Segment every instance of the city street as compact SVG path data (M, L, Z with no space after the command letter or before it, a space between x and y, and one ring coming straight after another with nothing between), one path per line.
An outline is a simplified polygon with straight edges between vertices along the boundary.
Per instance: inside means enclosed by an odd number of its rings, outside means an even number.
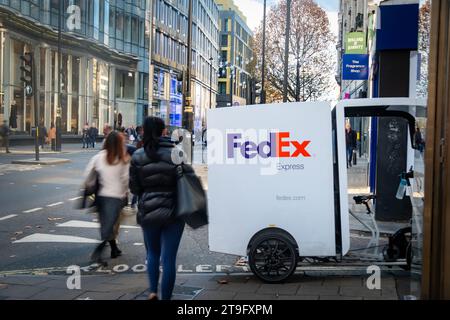
M96 214L76 209L84 169L88 161L98 150L77 150L75 145L69 145L63 154L44 154L40 157L46 157L71 159L70 163L59 165L42 166L30 165L12 165L11 160L30 159L32 155L18 154L0 155L0 200L2 204L0 218L0 249L3 257L0 261L0 269L2 273L30 272L36 269L45 269L49 272L61 270L70 265L89 266L89 257L99 238ZM207 227L194 231L187 227L184 234L178 256L179 272L215 271L223 265L233 266L238 257L209 253L207 241ZM122 257L109 261L108 269L123 264L129 266L131 272L133 267L145 264L145 252L141 230L136 224L134 212L124 210L125 214L119 239L119 245L124 253Z
M38 272L55 273L64 272L69 265L79 265L85 273L91 273L99 270L94 264L90 269L89 257L99 238L96 213L76 209L80 196L80 189L83 179L82 175L89 159L100 149L82 149L77 145L67 145L62 153L49 153L45 150L41 158L49 157L53 158L70 159L70 163L48 166L11 164L12 161L33 158L32 147L17 147L11 155L0 153L0 200L2 204L0 218L0 248L4 258L0 262L1 273L13 274ZM179 250L177 263L179 273L233 272L238 273L248 271L248 267L240 261L240 257L210 252L208 248L208 231L206 226L196 230L186 227ZM101 270L112 270L116 267L123 272L123 264L128 267L127 273L141 270L145 261L145 250L141 230L137 225L135 211L124 209L123 214L122 226L119 239L119 244L124 253L122 257L109 261L109 265ZM368 241L367 232L356 220L352 219L352 249L364 248ZM206 151L197 145L194 149L194 166L202 178L204 185L207 189L206 167L202 165L206 158ZM381 231L392 232L402 224L384 224L380 222ZM359 171L354 168L353 184L357 186ZM363 210L360 218L364 219L366 215ZM363 161L359 167L366 166ZM381 243L386 243L386 238Z
M0 0L0 300L255 300L377 300L417 300L450 299L450 206L449 198L450 132L449 64L450 48L450 0L188 0L96 1ZM177 312L178 318L214 318L212 306L189 307L187 303ZM233 304L230 314L248 316L253 305Z

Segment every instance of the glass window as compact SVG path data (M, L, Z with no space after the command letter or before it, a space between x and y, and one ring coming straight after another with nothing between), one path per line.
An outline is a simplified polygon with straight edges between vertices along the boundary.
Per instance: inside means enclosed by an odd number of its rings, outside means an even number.
M51 25L55 27L58 27L58 25L59 9L60 1L58 0L52 0L50 1Z
M129 99L134 99L135 97L135 73L133 72L125 71L121 70L117 70L116 73L116 97L118 98Z
M79 83L80 65L80 57L77 57L73 56L72 59L72 94L77 95L78 95L80 82Z
M93 15L94 39L98 40L99 38L99 33L101 24L100 13L100 7L99 0L94 0L93 9Z
M226 82L219 82L219 94L226 94Z
M129 43L130 41L131 43L131 18L128 14L125 18L124 31L124 41Z
M115 27L116 33L116 38L120 40L123 40L124 35L124 23L123 12L116 11L116 29Z
M140 73L140 89L139 98L145 100L149 99L148 98L148 93L149 79L149 75L145 73Z
M131 40L133 44L138 45L139 45L139 25L137 17L133 17L131 20Z
M104 21L103 26L104 24L104 42L107 46L109 43L109 39L110 27L109 29L110 23L110 13L109 13L112 8L110 8L109 3L109 1L105 1L103 16L104 16Z

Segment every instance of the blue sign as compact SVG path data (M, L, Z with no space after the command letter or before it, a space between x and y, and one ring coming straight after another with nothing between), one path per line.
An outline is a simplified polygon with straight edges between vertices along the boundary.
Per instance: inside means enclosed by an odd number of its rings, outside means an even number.
M419 3L412 4L390 5L380 6L380 23L381 29L377 29L376 42L377 51L386 50L402 50L402 49L414 51L418 49L419 14Z
M369 74L369 54L344 54L343 59L343 80L368 80Z

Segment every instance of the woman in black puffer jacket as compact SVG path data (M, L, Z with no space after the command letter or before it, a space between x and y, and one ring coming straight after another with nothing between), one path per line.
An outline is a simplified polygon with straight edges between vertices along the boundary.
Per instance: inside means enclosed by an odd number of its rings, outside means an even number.
M176 166L172 160L172 152L174 152L174 144L169 138L161 137L165 127L162 119L154 117L148 117L144 124L144 147L136 151L133 155L130 167L130 189L132 193L138 196L139 200L137 219L143 230L145 243L147 251L147 267L150 284L150 294L149 299L154 300L158 299L157 293L161 260L163 271L161 286L161 298L166 301L171 298L176 276L176 258L185 223L181 220L172 218L175 209L176 177Z

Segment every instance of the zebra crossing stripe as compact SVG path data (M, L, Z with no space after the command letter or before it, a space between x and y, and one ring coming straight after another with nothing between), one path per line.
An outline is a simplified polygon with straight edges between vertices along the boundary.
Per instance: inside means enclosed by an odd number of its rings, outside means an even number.
M19 240L13 241L14 244L19 243L76 243L85 243L96 244L102 242L98 240L74 236L62 235L46 234L40 233L36 233L25 237Z
M35 208L28 210L22 212L24 213L31 213L42 210L44 208L38 207L40 208Z
M71 220L60 224L57 224L57 227L61 227L80 228L99 228L100 224L96 222L85 221L75 220ZM120 227L124 229L139 229L141 228L137 226L121 225Z
M10 214L12 215L3 216L5 217L0 217L0 221L2 221L18 216L15 214Z
M62 203L64 202L58 202L56 203L55 203L47 205L47 207L54 207L60 205L64 204Z

